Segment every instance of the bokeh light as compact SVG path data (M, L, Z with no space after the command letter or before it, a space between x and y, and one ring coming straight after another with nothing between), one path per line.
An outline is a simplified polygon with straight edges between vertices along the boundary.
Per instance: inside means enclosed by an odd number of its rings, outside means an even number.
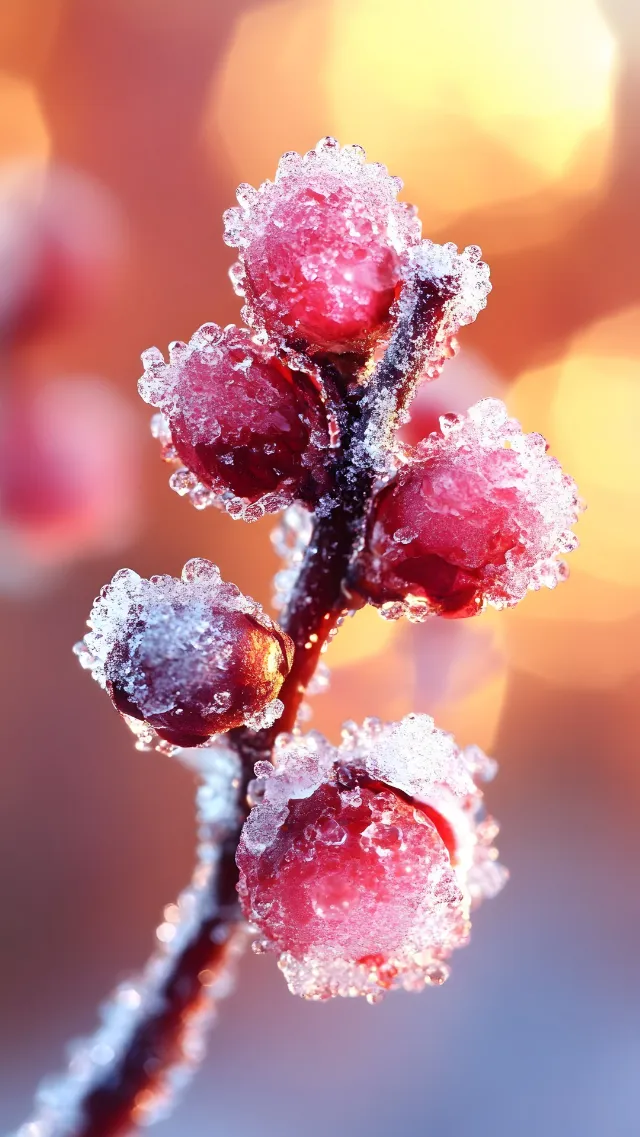
M207 131L214 146L221 137L238 180L260 180L272 173L273 152L312 145L319 130L364 145L372 159L381 161L403 178L407 198L417 201L430 232L437 231L463 213L500 207L530 198L527 208L535 215L541 207L536 200L542 193L556 190L562 200L575 201L593 194L607 174L611 150L611 110L616 53L614 39L595 0L568 0L560 6L552 0L490 0L480 5L457 0L440 6L418 0L398 0L391 20L386 0L333 0L328 4L285 1L263 7L240 20L223 69L213 91ZM544 229L536 225L518 229L518 243L541 240Z
M165 1136L322 1137L328 1126L351 1137L430 1133L435 1137L629 1137L637 1133L640 899L633 874L640 855L638 734L640 602L639 496L640 280L637 255L640 184L640 19L637 0L91 0L6 0L0 7L0 161L50 171L70 167L101 185L130 225L131 256L118 286L79 319L20 346L20 360L0 355L0 416L11 390L61 377L66 388L57 413L40 401L40 438L55 452L72 416L91 418L72 376L100 375L127 405L122 438L144 465L144 527L106 526L114 542L99 545L99 509L85 531L94 560L69 563L44 590L31 589L23 554L0 528L2 760L0 764L0 1051L0 1132L22 1123L41 1075L60 1069L67 1041L93 1028L96 1006L118 978L143 964L160 911L188 880L193 858L193 786L186 772L157 754L137 754L105 697L80 672L70 652L99 586L124 564L144 574L176 572L189 556L207 555L244 590L267 604L277 561L269 546L270 518L247 527L213 510L199 514L171 492L136 391L140 350L190 336L205 320L240 321L240 304L229 288L221 217L239 182L272 178L281 152L307 149L326 133L359 143L405 181L404 198L418 204L427 236L482 245L495 283L486 312L460 336L461 353L423 397L426 417L498 393L527 430L543 433L587 500L567 583L526 597L517 609L452 623L389 624L368 608L347 621L326 655L332 686L312 702L310 725L337 739L342 720L426 711L463 743L477 742L499 758L501 770L486 799L502 824L499 850L513 877L491 910L481 911L450 983L422 998L390 998L375 1010L352 1001L316 1008L291 998L271 961L245 958L239 990L220 1015L205 1068L163 1130ZM112 476L84 438L76 453L95 472L95 484L131 505L126 457ZM61 528L38 551L50 563L71 549ZM15 592L1 584L14 565Z
M0 162L8 160L25 160L45 162L49 155L51 146L49 134L36 87L32 82L0 71Z
M640 429L640 392L638 364L640 349L640 309L633 307L594 323L572 341L565 357L553 365L524 373L511 389L509 408L530 430L533 423L549 439L552 451L576 479L587 508L577 527L580 546L571 559L570 585L559 587L553 595L541 595L507 616L514 662L546 678L570 686L581 684L595 687L617 683L640 668L640 661L633 645L635 627L640 624L640 537L634 521L640 507L640 452L636 443Z

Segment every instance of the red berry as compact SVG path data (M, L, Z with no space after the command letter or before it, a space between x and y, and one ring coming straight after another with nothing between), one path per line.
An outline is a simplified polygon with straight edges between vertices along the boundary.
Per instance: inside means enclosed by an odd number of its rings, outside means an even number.
M111 276L122 245L119 217L105 189L85 176L61 167L44 170L18 166L8 170L0 184L0 331L6 340L21 340L42 334L60 324L79 319L96 304Z
M155 348L142 355L146 370L139 383L140 394L148 402L159 408L167 421L171 437L165 439L193 476L192 480L177 479L179 492L199 485L227 497L226 504L232 513L240 498L245 503L262 502L265 508L278 509L295 498L313 505L325 484L326 448L329 442L326 415L318 392L307 375L291 371L278 361L270 348L256 344L245 329L208 324L195 333L189 344L171 344L169 364Z
M238 294L245 297L248 322L296 346L332 352L363 351L385 330L407 250L420 239L420 226L412 207L395 200L402 183L379 165L366 164L364 151L355 145L341 148L335 139L326 138L304 157L294 153L285 154L279 164L275 182L264 182L258 191L245 184L238 187L239 207L225 213L225 241L240 251L240 260L231 273Z
M392 618L406 611L417 619L433 613L451 618L474 615L489 603L499 608L516 604L529 590L555 586L567 573L558 555L570 551L577 543L570 529L580 512L575 483L563 473L557 461L546 454L546 443L539 434L525 434L500 401L486 398L471 408L466 416L444 416L441 434L431 434L416 450L413 458L379 494L370 517L365 548L355 569L356 588Z
M107 690L117 710L130 719L145 722L161 738L176 746L196 746L212 735L245 724L257 727L270 723L281 713L282 705L276 697L293 661L293 646L288 636L249 598L242 595L235 585L222 583L218 568L206 560L192 560L185 565L181 580L167 576L145 579L130 570L120 570L95 601L88 623L91 629L78 649L81 661Z
M133 443L129 408L117 392L97 379L82 376L29 384L22 375L13 375L0 409L0 514L33 564L59 564L84 553L112 549L129 539L138 509L138 448Z
M275 769L261 762L256 770L264 779L264 793L245 824L236 859L240 870L239 893L246 917L259 926L262 948L277 951L291 990L311 998L326 998L336 994L376 996L390 987L417 988L446 979L445 957L467 941L469 901L498 890L503 878L484 837L478 835L476 817L481 797L473 777L492 770L479 751L460 752L449 735L437 730L429 716L412 716L388 726L374 720L345 732L342 747L335 748L319 735L283 738L277 748Z

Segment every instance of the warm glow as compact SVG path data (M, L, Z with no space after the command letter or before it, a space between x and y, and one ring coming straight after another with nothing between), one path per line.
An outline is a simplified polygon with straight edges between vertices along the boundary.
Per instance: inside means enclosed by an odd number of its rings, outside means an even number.
M222 146L236 178L254 184L273 175L276 155L290 149L306 150L326 133L364 145L372 160L382 161L405 181L405 196L418 204L430 235L466 211L503 209L503 224L487 223L493 249L521 247L552 239L575 217L566 204L595 191L606 175L611 142L611 108L616 52L613 37L595 0L488 0L474 5L462 0L436 5L417 0L396 0L392 20L384 0L333 0L329 3L283 0L246 12L238 21L225 59L214 81L203 124L205 142L217 164Z
M31 83L0 71L0 161L8 161L26 159L37 161L46 161L50 151L50 139L35 88Z
M603 686L617 683L640 668L636 646L640 620L640 532L636 522L640 509L640 387L637 357L640 350L640 309L633 308L596 323L574 339L564 360L552 366L523 374L513 388L507 403L527 429L537 428L549 439L551 451L576 480L588 507L576 528L581 547L570 556L570 580L550 594L544 590L504 617L512 663L557 684Z
M326 661L331 669L348 667L375 656L388 649L394 637L399 632L399 625L383 619L375 608L368 606L358 612L351 618L346 619L337 636L332 642L327 652Z
M238 20L226 56L215 76L203 124L204 139L215 162L219 163L221 144L236 179L256 184L273 175L279 155L288 150L306 151L324 135L338 129L329 113L319 71L324 59L328 34L327 7L323 4L306 4L296 0L284 1L251 9Z
M340 137L357 140L403 178L410 198L415 196L433 228L456 214L534 193L565 178L569 192L593 190L602 174L608 150L608 125L615 46L596 0L488 0L474 4L459 0L436 5L417 0L395 0L392 20L383 0L333 0L331 45L325 68L330 120Z

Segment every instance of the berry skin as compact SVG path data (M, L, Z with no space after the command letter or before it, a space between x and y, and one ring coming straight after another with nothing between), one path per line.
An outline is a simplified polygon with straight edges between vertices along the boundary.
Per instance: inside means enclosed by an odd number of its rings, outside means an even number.
M293 660L293 646L288 636L265 614L256 602L242 595L236 586L224 583L216 566L205 560L192 560L185 565L181 580L166 576L145 579L130 570L120 570L95 601L88 623L91 630L77 649L81 662L107 690L115 706L144 741L151 741L148 733L136 725L145 722L157 736L174 746L197 746L211 736L241 725L260 726L270 723L281 713L282 706L276 698Z
M239 893L245 915L260 931L259 947L280 953L280 965L293 992L316 1000L338 995L364 995L373 1002L391 987L418 988L443 981L449 973L444 960L468 939L470 902L498 891L504 879L489 845L497 829L483 831L476 821L481 797L474 778L493 773L489 762L478 750L459 751L451 737L436 729L430 717L414 715L391 725L368 719L362 728L346 728L339 749L315 733L301 737L283 736L276 747L275 770L266 762L257 765L262 793L245 826L238 849Z
M314 505L325 483L326 448L329 442L326 417L319 393L307 375L290 370L277 360L270 348L256 344L245 329L208 324L199 329L188 344L171 344L169 364L155 348L142 355L146 370L138 385L144 400L159 408L167 421L170 435L166 442L199 484L218 494L254 503L276 494L275 509L295 499Z
M419 620L431 614L454 618L476 615L487 603L499 608L516 605L530 588L553 587L566 576L566 567L557 555L571 551L577 542L569 527L577 520L580 508L574 481L563 473L557 461L546 454L546 443L539 434L525 434L498 399L482 399L464 416L446 415L440 420L442 433L431 434L377 497L369 520L365 548L354 570L355 588L392 618L406 613Z
M335 139L326 138L303 157L293 152L282 156L274 182L264 182L258 191L245 184L238 188L239 207L225 213L225 241L240 251L240 260L231 272L235 289L246 301L246 318L255 327L296 347L334 353L367 351L387 328L390 308L402 276L402 264L408 249L420 240L420 226L413 207L395 200L402 183L378 164L366 164L364 151L355 145L341 148Z

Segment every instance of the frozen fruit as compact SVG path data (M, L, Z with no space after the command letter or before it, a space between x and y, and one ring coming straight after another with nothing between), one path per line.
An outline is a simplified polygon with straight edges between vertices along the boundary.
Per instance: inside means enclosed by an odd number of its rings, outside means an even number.
M498 399L484 399L471 408L466 415L446 415L441 420L441 433L433 433L416 448L412 457L377 496L369 520L365 546L354 572L360 593L392 617L408 611L417 619L434 612L450 618L475 615L488 603L500 608L517 604L530 588L553 587L566 576L566 566L560 557L578 544L570 529L580 510L575 483L547 453L546 441L539 434L525 434Z
M208 324L199 329L188 344L172 343L168 364L156 348L144 353L145 372L138 385L143 399L161 410L170 432L163 440L200 485L235 500L253 503L275 497L277 508L295 499L311 504L316 500L326 480L326 448L329 442L326 416L320 395L307 375L287 369L270 348L256 344L245 329Z
M244 596L235 585L224 583L216 566L200 558L186 564L181 579L161 575L146 580L131 570L120 570L95 601L88 623L91 629L77 649L82 663L107 690L116 708L130 720L145 722L162 739L176 746L196 746L209 737L240 725L262 726L269 708L277 715L283 707L276 698L293 659L293 646L288 636L265 614L256 602Z
M244 828L237 855L240 872L239 892L245 915L259 928L261 948L276 951L291 990L312 999L338 995L365 995L373 1000L386 989L401 986L411 989L443 981L447 974L446 957L468 939L470 902L497 891L505 878L478 826L481 795L476 781L493 773L492 764L475 747L461 752L451 737L437 729L429 716L410 715L399 723L386 724L373 720L346 729L338 749L318 734L283 737L275 751L275 770L267 763L258 764L257 801Z
M366 164L364 151L358 146L341 147L335 139L325 138L308 154L286 153L280 161L274 182L264 182L258 191L245 184L238 188L238 206L225 214L225 242L239 250L240 260L231 272L237 292L246 298L246 317L255 327L295 345L332 352L365 351L387 326L389 311L401 278L402 265L408 249L420 240L420 226L412 206L396 201L401 182L378 164Z

